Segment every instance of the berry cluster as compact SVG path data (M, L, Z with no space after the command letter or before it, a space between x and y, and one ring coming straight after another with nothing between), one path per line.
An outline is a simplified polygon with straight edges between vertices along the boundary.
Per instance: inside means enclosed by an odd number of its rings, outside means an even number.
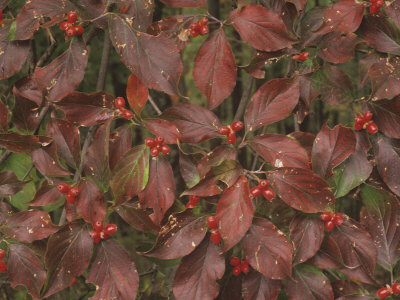
M189 32L192 37L195 37L199 35L205 35L209 33L209 29L207 25L208 23L208 19L205 17L204 17L199 21L201 22L195 22L190 24L189 27Z
M200 197L195 195L190 195L189 200L190 201L186 204L186 208L191 208L191 209L195 208L195 205L200 202Z
M168 145L164 144L164 139L162 136L158 136L155 138L146 138L145 140L145 144L152 149L150 151L151 156L156 157L157 157L160 152L166 155L170 152L170 149Z
M237 257L232 257L230 261L230 264L234 267L232 272L235 276L239 276L242 273L246 274L250 271L249 262L246 258L242 261Z
M371 120L373 116L373 113L369 111L367 111L363 114L365 115L359 115L354 118L354 123L355 121L354 128L359 131L360 130L365 129L371 134L375 134L378 130L378 126L372 121Z
M6 271L7 270L7 266L5 262L2 260L5 256L6 252L4 251L6 250L0 249L0 273L2 273Z
M388 285L385 287L379 289L376 294L377 294L378 298L383 299L388 297L393 294L397 294L396 295L400 294L400 283L394 283L391 287Z
M222 135L226 135L227 137L227 143L230 144L234 144L236 141L236 136L234 132L236 132L242 130L244 126L243 122L239 121L235 121L229 126L221 126L219 129L219 133Z
M214 244L218 244L220 243L222 238L220 232L218 231L219 223L215 216L208 216L206 220L207 225L211 230L211 240Z
M271 200L275 197L275 195L273 191L269 186L269 184L267 180L263 179L264 180L260 180L259 185L255 186L254 187L250 189L250 193L254 198L259 196L262 194L264 197L265 198L270 201Z
M374 14L378 13L383 5L383 0L371 0L372 5L369 7L370 13Z
M309 52L302 52L298 55L295 55L291 58L294 60L304 61L308 60L309 56Z
M99 221L96 221L93 225L94 230L90 232L90 234L92 238L94 243L99 243L102 239L106 240L110 237L108 236L115 234L117 231L117 225L115 224L108 224L104 229L103 226L103 222Z
M325 230L330 231L334 229L335 225L339 226L344 222L344 218L342 214L341 213L327 212L322 212L320 215L321 220L322 220L325 222L324 226Z
M67 21L60 23L60 27L65 33L68 37L72 37L75 35L82 35L84 31L84 28L80 25L76 25L74 24L77 20L78 17L76 12L74 11L70 11L67 15Z
M125 108L125 99L122 97L118 97L114 99L115 106L118 110L119 114L123 116L125 119L130 120L134 115L131 111Z
M79 189L76 187L72 187L64 183L59 183L61 184L58 184L57 188L59 192L66 195L66 201L69 203L74 203L76 200L76 198L79 194Z

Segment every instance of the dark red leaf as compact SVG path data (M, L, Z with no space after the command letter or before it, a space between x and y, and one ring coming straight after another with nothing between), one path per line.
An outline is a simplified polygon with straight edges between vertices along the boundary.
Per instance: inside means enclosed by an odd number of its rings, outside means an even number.
M292 261L293 247L287 240L283 233L279 230L267 219L260 219L256 218L242 242L244 253L253 268L265 276L270 279L283 279L292 274Z
M379 62L374 64L370 67L368 71L368 75L371 81L374 94L373 100L387 99L391 99L400 94L400 58L396 57L392 57L390 58L379 58Z
M78 128L71 123L71 122L59 119L51 119L47 125L46 129L46 133L53 139L57 146L57 152L59 156L67 162L70 167L75 168L79 166L80 160L80 133Z
M110 37L113 44L122 61L147 87L159 90L171 95L178 95L178 84L183 68L178 49L170 40L163 35L154 36L134 30L121 16L114 14L110 18L109 27L110 25ZM152 59L148 59L151 52Z
M337 187L335 195L338 198L344 196L354 188L358 186L363 182L369 177L371 173L373 168L372 164L368 161L367 154L368 151L371 147L371 145L366 134L360 133L355 133L357 142L355 151L348 159L344 166L344 170L338 172L339 174L337 181Z
M109 146L109 152L110 166L111 170L113 169L123 156L132 146L133 128L128 125L126 126L122 126L118 127L115 131L111 133L109 141L110 141Z
M80 0L78 5L79 5L80 10L79 11L79 18L83 19L84 20L91 20L95 19L94 21L90 21L92 22L97 26L95 27L106 28L107 26L107 19L106 15L108 6L107 5L107 1L103 0ZM144 2L141 0L139 1L132 1L135 2Z
M200 153L188 154L183 153L183 151L179 151L179 164L180 172L181 176L185 182L187 187L190 188L197 184L200 180L200 176L198 171L197 169L197 165L202 156Z
M103 123L108 120L113 118L116 114L113 104L114 98L113 96L105 92L100 92L89 94L78 92L73 92L57 103L57 107L61 109L65 113L67 121L75 122L83 126L87 126L87 127Z
M332 169L337 166L348 157L355 152L356 146L356 138L353 130L349 128L338 125L331 129L325 123L315 138L312 151L312 162L313 170L319 175L326 178L332 176Z
M258 50L270 52L280 50L286 48L295 43L288 33L285 25L281 17L273 11L258 5L247 5L240 11L237 9L231 12L229 19L242 38L249 44Z
M164 143L167 144L177 144L181 136L177 126L172 123L162 119L145 119L144 122L144 126L152 133L156 136L158 135L164 137Z
M71 284L74 279L82 274L89 264L92 253L93 245L93 241L86 226L79 223L72 223L64 226L58 233L51 236L47 244L47 248L45 256L45 262L48 272L48 279L47 290L44 297L47 297L56 293L71 285Z
M32 161L37 169L44 175L73 175L69 171L65 170L61 165L58 159L57 151L57 147L55 143L52 143L48 146L39 148L32 151L31 154Z
M10 151L20 153L25 153L29 154L35 149L40 147L49 145L52 141L52 139L44 136L22 135L18 133L11 132L9 133L0 133L0 148L5 148Z
M297 109L298 123L301 124L309 113L312 102L317 96L318 98L319 93L314 87L312 84L312 80L309 76L303 75L305 76L297 76L296 78L299 82L299 86L301 87L300 92L300 101L299 101Z
M8 109L6 105L1 101L0 102L0 132L7 132L8 130Z
M41 260L39 259L31 249L25 246L17 244L9 244L9 254L7 264L7 268L9 276L11 287L15 288L16 286L21 285L25 286L29 294L31 294L33 298L39 299L40 291L44 284L46 279L46 271Z
M45 67L41 68L36 68L33 76L42 92L45 93L50 101L59 101L70 93L74 91L79 84L83 79L85 73L85 69L88 61L88 52L85 46L80 42L74 40L71 43L69 48Z
M149 178L145 189L139 193L139 201L144 208L153 208L154 213L150 216L155 224L160 224L166 211L172 206L175 200L175 193L176 191L173 170L169 162L162 154L157 157L153 157L150 161L149 172Z
M272 52L267 52L257 51L253 56L251 59L250 63L246 66L244 68L248 73L254 77L259 79L263 79L265 76L265 71L260 69L265 67L266 64L271 64L273 61L278 60L284 56L285 55L285 51L281 50L280 51Z
M13 111L13 122L17 128L21 131L27 131L33 132L38 127L39 123L39 107L33 102L25 98L18 95L15 95L15 105Z
M72 222L79 219L79 216L76 210L76 207L74 203L71 203L65 202L64 207L66 211L66 219L68 222Z
M400 172L399 174L400 166L400 141L387 138L383 136L379 136L373 140L373 145L377 167L377 168L382 179L390 189L394 193L400 197Z
M294 269L293 280L287 280L287 294L289 300L306 299L321 300L334 299L332 287L329 280L323 273L323 272L315 267L308 265L299 265Z
M57 185L58 181L51 184L50 185L48 181L44 181L41 186L36 192L34 197L32 201L28 203L28 205L33 206L44 206L52 203L55 202L60 199L63 195L57 190ZM53 177L52 180L54 180Z
M4 172L0 172L0 197L6 197L11 196L21 191L27 182L23 182L18 179L14 172L10 171L6 171Z
M360 285L355 282L351 280L336 280L332 282L331 283L332 287L335 294L335 299L338 300L370 300L375 299L374 295L366 295L364 291L360 289Z
M385 134L388 138L400 139L400 97L396 97L391 101L382 101L372 102L368 103L368 108L373 114L373 120L377 125L380 131Z
M272 166L278 168L282 167L286 167L309 168L308 163L309 161L307 153L305 149L296 140L281 134L265 134L254 137L250 142L251 148L257 153L268 163Z
M194 251L194 250L201 242L204 238L207 232L207 225L204 217L196 218L190 210L186 210L182 212L170 215L161 228L159 235L155 244L152 248L144 254L144 255L161 259L176 259L187 255Z
M220 105L232 92L236 84L236 73L237 71L234 54L221 26L220 29L213 31L203 43L197 53L194 63L193 72L194 84L203 94L207 100L207 105L209 109L213 109Z
M169 6L174 7L206 7L206 0L159 0L163 3Z
M316 6L306 12L301 19L297 31L298 35L301 37L302 45L303 47L316 46L321 39L324 34L315 33L315 31L323 25L323 16L328 7L324 6Z
M280 281L274 280L267 278L258 272L253 270L252 270L244 277L243 284L243 296L244 300L262 300L267 299L272 300L276 300L280 292L281 288Z
M35 210L29 210L16 213L7 219L5 225L2 230L9 236L23 243L31 243L34 241L43 239L57 232L59 228L53 224L49 215L47 212Z
M318 52L319 56L326 61L333 63L344 63L354 57L355 48L357 44L361 42L361 41L356 34L350 32L344 35L335 31L324 36L322 40L319 45L320 49Z
M198 173L200 178L204 178L209 172L212 168L220 165L226 160L235 160L237 155L237 151L233 148L227 145L216 146L212 151L208 153L198 162L197 167Z
M96 285L96 293L91 299L95 300L108 299L117 299L126 300L135 299L139 285L139 276L137 272L136 267L126 250L113 240L108 240L110 241L103 242L96 249L94 256L93 262L88 270L87 281Z
M221 125L221 124L217 116L212 112L195 104L187 103L181 103L166 109L162 115L176 125L181 135L181 142L186 143L198 143L211 138L220 136L218 129Z
M276 194L286 203L292 207L303 212L309 213L313 213L325 211L330 206L334 204L335 200L334 196L330 190L328 185L325 181L310 170L306 169L292 168L282 168L267 174L267 177L271 184Z
M83 179L79 184L79 194L76 200L75 204L77 213L82 216L85 221L92 224L98 221L103 221L105 217L106 213L106 205L103 194L99 187L95 183L89 179Z
M293 264L297 264L302 263L306 261L315 255L319 249L322 243L324 235L324 225L322 221L318 218L309 218L302 215L299 215L294 218L290 224L290 239L294 246L295 251L293 260Z
M141 231L149 231L156 234L159 232L160 228L156 225L153 222L149 216L150 212L141 208L137 203L131 203L127 202L116 208L116 212L120 215L122 219L135 229Z
M126 94L128 102L130 106L135 112L136 114L140 115L140 114L148 100L149 94L148 88L133 74L131 74L128 79L127 87L126 90ZM137 1L132 2L136 4Z
M138 195L146 187L149 177L149 148L145 145L141 145L130 149L121 159L114 169L112 173L110 185L113 192L116 204L120 204L127 201L133 196Z
M32 74L28 76L21 79L16 82L13 88L13 94L16 96L22 97L27 99L33 102L39 107L42 103L43 97L42 99L42 94L38 87L36 81L32 78Z
M223 300L242 300L242 280L240 277L236 276L229 276L227 281L221 288L220 295L218 299Z
M382 190L376 189L368 185L363 185L361 188L361 196L363 201L364 207L361 213L361 222L372 237L377 250L377 263L389 271L392 270L397 263L400 257L399 249L400 245L400 228L396 225L400 223L400 212L398 202L395 197Z
M390 17L397 27L400 28L400 2L397 0L396 0L389 3L385 3L385 11L386 15Z
M288 136L293 138L297 140L306 151L309 157L311 157L311 154L314 141L315 137L316 136L311 133L307 132L296 131L291 133Z
M249 188L249 184L245 176L242 175L233 186L225 190L218 202L216 213L216 217L220 224L219 229L224 242L223 247L223 251L226 252L239 242L243 237L250 227L251 225L254 213L254 209L253 204L250 198Z
M215 299L219 292L220 286L216 281L222 278L225 271L225 258L221 255L219 246L212 243L208 237L203 240L203 242L191 254L183 258L176 272L174 280L173 294L177 300L196 299Z
M130 0L128 1L121 1L120 6L120 12L129 16L132 17L132 22L133 22L132 26L136 29L140 31L145 31L152 22L153 18L153 13L155 4L154 1L149 0L145 0L135 1Z

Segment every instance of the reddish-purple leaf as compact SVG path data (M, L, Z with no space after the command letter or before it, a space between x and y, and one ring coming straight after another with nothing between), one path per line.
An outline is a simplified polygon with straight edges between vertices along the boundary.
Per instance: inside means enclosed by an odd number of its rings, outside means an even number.
M290 232L290 239L294 246L295 251L293 260L293 264L297 264L302 263L306 261L315 255L319 249L323 240L324 234L324 229L323 222L318 218L309 218L302 215L297 215L292 221L289 228Z
M373 140L373 145L377 167L377 168L382 179L392 192L399 196L400 196L400 141L398 140L390 139L383 136L379 136Z
M89 94L78 92L73 92L57 103L57 108L60 108L65 114L68 121L74 122L87 127L103 123L108 120L113 118L116 113L113 105L114 97L106 92L100 92Z
M52 185L47 180L42 183L41 187L37 190L34 197L32 201L28 203L28 205L33 206L44 206L52 203L55 202L60 199L63 195L57 189L57 183L61 181L54 182ZM54 180L53 177L52 180Z
M207 105L209 109L213 109L220 105L232 92L236 84L236 73L237 71L234 54L221 26L220 29L213 31L203 43L197 53L194 63L193 72L194 84L203 94L207 100Z
M391 99L400 94L400 57L392 57L390 58L379 58L379 62L372 64L368 71L368 75L371 81L374 94L373 100L387 99Z
M205 0L159 0L166 5L173 7L206 7L206 5L207 1Z
M292 274L292 261L293 247L287 240L283 233L277 228L267 219L254 219L253 224L248 232L242 242L244 253L253 268L265 276L270 279L283 279Z
M326 178L332 176L332 169L337 166L348 157L355 152L356 144L356 138L353 130L349 128L338 125L331 129L325 123L320 131L315 138L312 151L312 162L313 170L319 175Z
M181 176L185 182L186 186L189 188L193 187L195 185L200 181L200 177L199 173L197 169L197 165L202 158L202 154L200 153L186 154L181 151L179 151L179 167Z
M363 182L369 177L371 173L373 168L372 164L368 161L367 154L368 151L371 147L367 134L358 132L355 133L356 139L357 144L356 145L355 152L350 156L348 160L344 166L344 170L338 171L339 175L337 181L337 187L335 195L338 198L344 196L354 188L358 186Z
M243 289L242 294L244 300L263 300L267 299L272 300L276 300L280 292L281 288L280 281L270 279L264 276L256 271L252 270L244 277L243 284Z
M9 236L23 243L31 243L34 241L43 239L57 232L59 228L53 224L49 215L47 212L35 210L29 210L16 213L7 219L5 225L2 230Z
M157 89L171 95L178 95L178 84L183 68L178 49L165 35L154 36L141 32L136 31L121 17L113 13L109 19L110 33L110 37L113 44L122 61L129 69L133 73L149 88Z
M51 119L46 128L46 133L53 139L57 146L57 152L59 156L67 162L67 164L73 168L79 167L80 159L80 133L78 128L71 123L71 122L59 119Z
M373 114L373 120L377 125L380 131L385 134L388 138L400 139L400 97L396 97L391 101L382 101L372 102L368 103L368 108Z
M7 132L8 130L8 109L6 105L1 101L0 102L0 132Z
M141 145L130 149L121 159L114 169L112 173L110 185L113 192L116 204L120 204L127 201L132 197L138 195L146 187L149 177L149 148L145 145Z
M396 0L389 3L385 3L385 12L387 16L389 16L394 23L399 29L400 27L400 2L397 0Z
M198 173L200 178L204 178L209 172L212 168L220 165L226 160L235 160L237 155L237 151L231 147L227 145L216 146L212 151L208 153L198 162L197 167Z
M110 141L109 146L109 152L110 166L111 170L113 169L127 151L132 148L133 128L128 125L126 126L122 126L118 127L115 131L111 133L109 140Z
M253 131L260 127L268 125L281 120L289 116L297 104L300 94L300 90L298 81L291 81L286 78L281 78L275 79L269 81L259 88L252 98L248 105L245 117L246 130Z
M136 1L129 0L131 1L121 1L119 9L120 13L127 15L132 18L132 22L133 22L132 26L136 29L140 31L145 31L152 22L153 18L153 14L155 3L151 0L142 0Z
M333 63L344 63L354 57L355 48L357 44L361 42L361 41L356 34L350 32L342 36L341 33L336 32L332 32L324 36L322 40L319 45L320 49L318 52L319 56L326 61Z
M35 299L39 299L40 291L44 284L46 279L46 271L41 260L39 259L31 249L25 246L17 244L9 244L9 254L7 264L7 269L9 276L11 287L15 288L16 286L21 285L25 286L29 294Z
M152 133L156 136L158 135L164 137L164 143L167 144L177 144L181 136L177 126L170 122L162 119L145 119L144 122L144 126Z
M95 300L108 299L115 299L128 300L135 299L139 285L139 277L135 265L127 251L115 241L109 240L110 241L103 242L97 247L92 264L88 269L87 282L93 283L97 287L95 295L91 299Z
M139 201L144 208L152 208L154 212L151 217L155 224L160 224L166 211L172 206L175 200L175 193L176 191L173 170L169 162L162 154L157 157L153 157L150 161L149 172L149 178L145 189L139 193Z
M300 20L299 25L297 30L297 34L301 37L302 47L316 46L321 39L324 34L318 34L314 32L323 25L323 16L328 7L324 6L316 6L305 13Z
M397 263L400 257L399 249L400 245L400 228L396 225L400 223L400 212L398 202L395 197L382 190L376 189L368 185L363 185L361 188L361 196L363 201L364 207L361 213L361 222L371 235L377 250L377 263L389 271L392 270Z
M32 74L28 76L21 79L16 82L13 88L13 94L16 96L22 97L27 99L33 102L38 106L42 106L42 94L38 87L36 81L32 78Z
M42 146L48 146L52 141L52 139L44 136L24 135L18 134L20 133L11 132L9 133L0 133L0 148L5 148L11 152L24 153L30 154L33 150L41 147Z
M322 300L333 300L334 298L332 287L328 278L324 275L322 271L315 267L308 265L299 265L294 269L293 280L287 280L287 288L286 290L289 300L305 299Z
M298 104L297 110L298 122L300 124L304 121L305 117L309 114L310 107L312 103L312 101L318 97L319 93L314 87L312 84L312 80L309 76L303 75L305 76L297 76L296 78L299 82L299 86L301 86L300 93L300 100Z
M72 223L66 225L56 234L52 235L48 241L45 257L45 262L48 272L48 279L47 290L44 297L48 297L58 292L71 285L71 284L74 279L82 274L89 264L92 255L93 241L86 226L80 223Z
M27 182L23 182L18 179L14 172L10 171L6 171L4 172L0 172L0 197L6 197L11 196L21 191Z
M266 64L271 64L273 61L278 60L285 55L285 51L281 50L280 51L272 52L267 52L257 51L253 56L250 61L248 65L244 67L247 73L258 79L263 79L265 76L265 71L261 69L264 68Z
M272 166L277 168L284 167L309 168L308 164L309 160L306 150L296 140L281 134L265 134L254 137L250 142L251 148L257 153L268 163Z
M88 61L88 52L85 46L80 42L73 39L69 48L45 67L36 69L33 75L41 91L46 94L46 95L50 101L59 101L70 93L74 91L79 84L83 79L85 73L85 69Z
M58 159L57 151L57 147L55 143L52 143L48 146L39 148L32 151L31 154L32 161L37 169L44 175L73 175L69 171L65 170L61 165Z
M253 204L250 198L249 188L249 184L245 176L242 175L233 186L225 190L218 202L216 213L216 217L219 222L219 230L224 241L223 251L226 252L239 242L243 237L251 225L254 213L254 209Z
M330 190L328 184L320 177L310 170L306 169L292 168L282 168L269 173L267 176L275 192L285 203L294 208L303 212L309 213L313 213L325 211L330 206L334 204L335 200L334 196Z
M227 281L221 288L220 295L218 299L223 300L242 300L242 278L239 277L241 276L228 276L228 280Z
M247 5L240 11L237 9L231 12L229 19L242 38L249 44L258 50L270 52L280 50L286 48L295 43L288 33L285 25L281 17L275 12L264 7L256 5Z
M221 124L217 116L212 112L195 104L189 103L180 103L165 110L163 116L176 125L181 135L181 142L186 143L199 143L208 139L220 136L218 129L221 125Z
M291 133L288 136L293 138L297 140L306 151L309 157L311 157L312 149L315 137L316 136L311 133L307 132L296 131Z
M194 250L201 242L204 238L207 232L206 222L204 217L196 218L193 214L191 210L186 210L182 212L170 215L161 228L159 235L155 244L152 248L144 254L150 257L155 257L161 259L176 259L187 255L194 251Z
M83 179L79 184L79 194L76 200L75 204L77 213L82 216L85 221L92 224L98 221L103 221L106 214L106 205L103 194L99 187L95 183L89 179Z
M27 99L16 94L15 97L15 105L13 111L13 122L17 128L21 131L27 131L33 132L38 127L39 123L39 113L40 111L38 106L33 102Z
M140 115L140 114L148 100L149 94L148 88L133 74L131 74L128 79L127 87L126 90L126 94L128 102L130 106L135 112L136 114ZM135 4L138 1L134 1Z
M223 255L221 255L219 246L212 243L208 235L199 246L189 255L183 258L176 272L174 280L173 294L177 300L196 299L215 299L219 292L220 286L216 281L224 276L225 268L225 260Z
M90 22L92 22L98 27L103 29L107 27L107 19L106 15L108 6L108 2L104 0L80 0L78 5L80 9L78 13L80 19L87 20L94 20ZM142 0L138 1L133 1L134 2L142 2ZM113 2L119 2L114 0Z
M65 202L64 207L66 211L66 219L68 222L72 222L80 218L76 210L76 207L74 203L71 203Z
M140 204L127 202L116 208L116 212L120 215L122 219L135 229L141 231L149 231L156 234L158 233L160 229L159 226L155 225L149 216L151 212L140 208Z
M360 287L359 283L353 281L348 279L349 280L336 280L332 282L331 283L335 296L335 300L371 300L375 299L374 295L373 294L369 295L366 295L365 293Z

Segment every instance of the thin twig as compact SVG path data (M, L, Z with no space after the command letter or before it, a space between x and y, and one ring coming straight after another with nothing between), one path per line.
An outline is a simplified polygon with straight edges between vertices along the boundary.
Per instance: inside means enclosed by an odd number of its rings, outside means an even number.
M161 115L162 113L162 111L160 110L155 102L149 94L148 99L148 100L152 106L155 110L158 115Z
M96 91L100 91L104 89L107 71L109 56L111 44L111 42L108 34L106 31L104 37L103 50L100 68L96 87Z
M33 168L34 166L33 163L21 179L21 181L24 181L27 177Z
M86 45L90 44L91 40L95 37L100 30L96 27L92 27L85 36L84 38L84 42Z
M7 159L12 152L8 150L6 150L2 155L0 158L0 165Z
M253 83L254 78L249 73L246 81L245 86L239 105L234 117L234 121L240 120L241 119L243 115L249 98L251 91Z
M48 47L42 55L36 65L36 67L40 67L44 65L44 63L48 60L55 50L57 46L57 43L53 36L51 32L47 27L46 30L46 31L50 41L50 45Z

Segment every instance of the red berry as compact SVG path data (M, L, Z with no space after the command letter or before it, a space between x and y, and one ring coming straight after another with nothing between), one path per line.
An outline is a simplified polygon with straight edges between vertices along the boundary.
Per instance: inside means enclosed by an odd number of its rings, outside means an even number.
M105 227L104 232L104 234L107 235L112 235L116 233L117 231L117 225L115 224L109 224Z
M191 209L195 208L195 203L189 201L186 205L185 207L188 209L190 208Z
M209 24L208 23L208 18L206 17L204 17L200 20L199 25L202 26Z
M363 124L361 123L355 123L354 126L355 130L359 131L363 129Z
M239 265L241 264L239 263L241 263L239 258L237 257L232 257L230 261L230 264L235 267Z
M231 131L229 127L227 126L221 126L219 129L219 133L222 135L227 135L231 133Z
M208 216L206 220L207 226L211 229L217 229L219 227L219 223L215 216L210 216L209 217Z
M333 220L334 224L339 226L343 224L344 220L344 218L342 214L340 213L336 213L335 216L334 215L332 222Z
M365 121L364 122L364 117L360 115L359 115L354 118L354 122L357 123L363 124Z
M93 223L93 227L95 231L100 232L102 231L103 227L103 222L101 221L95 221L97 222Z
M250 271L250 268L248 264L245 264L243 263L239 266L241 267L241 271L246 274Z
M199 23L195 22L196 23L192 23L189 25L189 29L192 31L198 32L200 31L200 27L201 27Z
M268 187L268 181L265 179L261 180L260 180L259 184L260 188L264 190L265 189Z
M75 196L69 193L68 193L65 198L68 203L74 203L76 200Z
M272 189L270 188L268 188L264 190L263 189L262 193L264 197L265 198L270 201L271 200L275 197L275 195Z
M91 231L90 234L92 238L94 243L99 243L101 239L100 232L96 231Z
M63 183L59 183L61 184L58 184L57 189L60 193L67 194L69 192L70 188L67 184Z
M158 147L152 147L150 151L150 155L154 157L157 157L159 153L159 151Z
M376 134L374 133L378 132L378 127L375 123L371 122L369 123L368 124L366 128L367 130L370 134Z
M203 26L201 26L200 30L200 34L203 35L205 35L209 33L209 28L205 25Z
M6 253L4 249L0 249L0 260L3 259Z
M166 155L170 152L170 150L169 146L164 144L164 145L161 146L160 149L163 154Z
M373 116L373 113L370 111L366 111L363 116L363 118L362 116L364 122L367 122L371 120Z
M370 13L374 14L379 13L380 9L379 7L374 4L372 4L369 8Z
M195 37L199 35L199 31L193 30L192 31L190 28L189 33L192 37Z
M400 283L394 283L391 288L392 288L392 293L395 294L400 294Z
M102 238L105 240L109 239L109 235L108 235L104 233L103 234Z
M241 267L239 264L238 266L236 266L234 267L232 272L235 276L239 276L241 273L242 272Z
M79 189L76 187L71 187L68 193L69 194L74 195L72 196L77 197L79 194Z
M212 232L211 235L211 240L214 244L218 244L220 243L222 238L220 233L218 232L220 231L214 231L216 232Z
M233 122L231 126L232 130L236 132L237 131L238 131L242 130L244 126L243 122L239 121L234 121L236 122Z
M7 266L5 262L1 260L0 261L0 273L5 272L7 270Z
M190 195L189 200L191 202L194 204L195 204L199 203L200 199L200 197L195 195Z
M294 60L299 60L300 59L300 55L295 55L291 58Z
M69 37L73 37L75 35L75 31L74 29L70 27L71 28L69 28L65 31L67 36Z
M133 115L134 116L133 112L130 111L130 110L122 108L121 110L120 108L120 112L121 112L123 117L128 120L132 119Z
M309 53L307 52L302 52L301 54L300 52L299 59L299 60L306 61L309 57Z
M383 0L376 0L374 4L379 8L381 8L383 5Z
M233 133L229 133L227 136L227 142L228 144L232 144L236 143L236 135Z
M69 23L73 23L76 22L77 18L77 13L75 11L72 11L68 12L67 16L67 20Z
M242 262L242 264L246 264L249 265L249 262L247 258L245 258Z
M75 285L77 281L77 280L78 279L74 278L71 283L71 285Z
M146 138L145 141L146 146L151 147L149 148L156 147L157 145L157 141L156 143L155 139L151 138Z
M155 139L155 140L157 143L157 144L161 146L164 142L164 138L161 136L157 136Z
M61 22L60 25L60 29L64 31L68 29L71 25L71 24L65 21L63 22Z
M321 220L326 221L324 222L331 221L334 216L334 213L332 212L322 212L320 215Z
M334 229L335 225L336 224L332 221L328 221L326 222L325 222L324 226L325 230L330 231Z
M75 25L75 28L74 26L77 35L82 35L84 31L84 28L80 25Z
M117 97L114 99L115 107L120 109L125 107L125 99L122 97Z
M259 186L256 186L252 188L251 187L250 192L251 196L255 198L256 197L260 196L262 192L262 191Z
M376 294L377 294L378 298L383 299L389 297L391 295L391 291L386 287L382 287L384 288L379 289Z

